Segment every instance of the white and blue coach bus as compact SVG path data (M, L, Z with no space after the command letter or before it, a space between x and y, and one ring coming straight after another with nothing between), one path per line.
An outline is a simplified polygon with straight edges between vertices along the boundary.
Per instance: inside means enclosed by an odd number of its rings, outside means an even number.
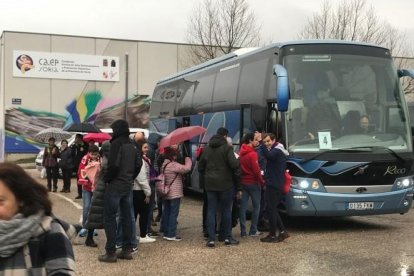
M296 216L344 216L407 213L411 207L413 196L413 151L409 117L399 78L403 76L413 76L413 70L396 70L389 50L375 45L340 41L320 41L316 40L273 44L259 49L240 50L185 70L158 82L155 88L150 109L151 122L149 130L166 133L181 126L200 125L209 129L206 133L185 143L183 148L194 160L197 147L206 143L219 127L227 127L236 149L243 134L255 131L275 133L290 153L287 165L293 179L284 207L286 214ZM188 188L199 190L197 162L186 180ZM360 126L361 117L365 117L364 128Z

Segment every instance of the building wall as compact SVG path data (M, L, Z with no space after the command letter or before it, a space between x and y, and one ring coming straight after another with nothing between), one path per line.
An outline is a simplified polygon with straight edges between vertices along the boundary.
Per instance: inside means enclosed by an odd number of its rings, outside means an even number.
M48 127L64 127L76 121L102 124L98 127L108 127L111 121L124 117L125 112L126 82L126 55L128 55L128 118L131 127L142 127L146 122L146 113L149 108L149 102L144 95L151 96L157 80L161 79L184 69L183 65L191 64L187 60L189 47L180 44L98 38L14 32L6 32L2 36L4 57L0 62L4 70L1 75L4 102L3 106L6 115L4 121L6 133L6 152L18 152L37 151L43 144L36 142L35 135L38 131ZM78 54L119 57L119 82L54 79L26 78L13 77L13 67L16 63L13 56L13 50L22 50L66 54ZM21 104L12 104L14 98L21 99Z

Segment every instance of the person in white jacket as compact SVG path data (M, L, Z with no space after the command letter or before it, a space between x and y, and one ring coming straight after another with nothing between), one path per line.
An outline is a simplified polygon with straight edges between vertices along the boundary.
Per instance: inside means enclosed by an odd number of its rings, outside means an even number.
M147 234L148 224L148 211L151 193L151 189L149 183L149 164L147 154L149 149L148 144L146 140L137 141L138 150L143 158L142 166L140 172L134 181L133 192L133 204L134 208L135 222L137 219L138 214L139 216L139 220L140 236L139 243L148 243L156 241Z

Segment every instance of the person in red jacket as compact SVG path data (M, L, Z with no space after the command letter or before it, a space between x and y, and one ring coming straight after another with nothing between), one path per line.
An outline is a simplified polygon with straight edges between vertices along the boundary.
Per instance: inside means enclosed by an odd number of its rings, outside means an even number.
M255 237L261 234L257 229L258 220L260 208L261 194L261 188L264 184L264 180L261 174L261 170L258 163L258 157L255 148L259 143L255 137L254 133L247 133L242 140L242 145L240 151L240 156L241 182L243 187L240 208L240 224L241 236L243 237L247 236L246 229L246 213L249 197L250 197L252 201L253 209L249 236Z

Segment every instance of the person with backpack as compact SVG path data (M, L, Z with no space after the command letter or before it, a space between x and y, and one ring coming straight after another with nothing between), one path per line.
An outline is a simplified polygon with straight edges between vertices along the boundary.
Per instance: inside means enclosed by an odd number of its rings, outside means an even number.
M178 217L181 199L183 196L183 175L191 170L192 162L189 157L184 158L185 164L183 165L177 162L178 152L173 147L165 148L164 156L165 158L159 172L165 175L165 183L169 186L169 190L167 194L163 196L163 212L161 220L161 229L163 233L163 239L170 241L181 241L181 237L176 234L177 220Z
M73 226L63 223L54 217L52 213L52 205L46 188L30 176L18 165L11 163L0 163L0 197L3 204L0 210L0 275L75 275L75 267L74 254L70 240L68 236L69 231L76 232Z
M266 159L266 171L264 176L266 188L265 189L265 194L266 210L268 214L270 227L267 237L261 238L261 242L274 243L281 242L291 236L287 232L279 214L278 208L283 196L283 187L285 182L286 160L287 160L284 148L279 145L274 134L270 133L264 134L262 137L258 132L255 137L260 141L260 150ZM276 230L279 230L279 235L276 237Z
M232 238L231 209L233 200L233 189L234 181L236 181L237 191L237 198L241 198L241 187L239 181L240 174L239 163L235 156L233 149L227 142L226 138L228 134L228 130L222 127L217 130L217 134L212 137L206 147L204 152L201 156L199 163L199 171L203 173L205 177L205 189L207 192L208 205L207 218L208 240L206 246L211 248L215 247L216 231L216 213L219 207L221 214L220 232L223 236L218 238L228 246L239 245L238 241Z

